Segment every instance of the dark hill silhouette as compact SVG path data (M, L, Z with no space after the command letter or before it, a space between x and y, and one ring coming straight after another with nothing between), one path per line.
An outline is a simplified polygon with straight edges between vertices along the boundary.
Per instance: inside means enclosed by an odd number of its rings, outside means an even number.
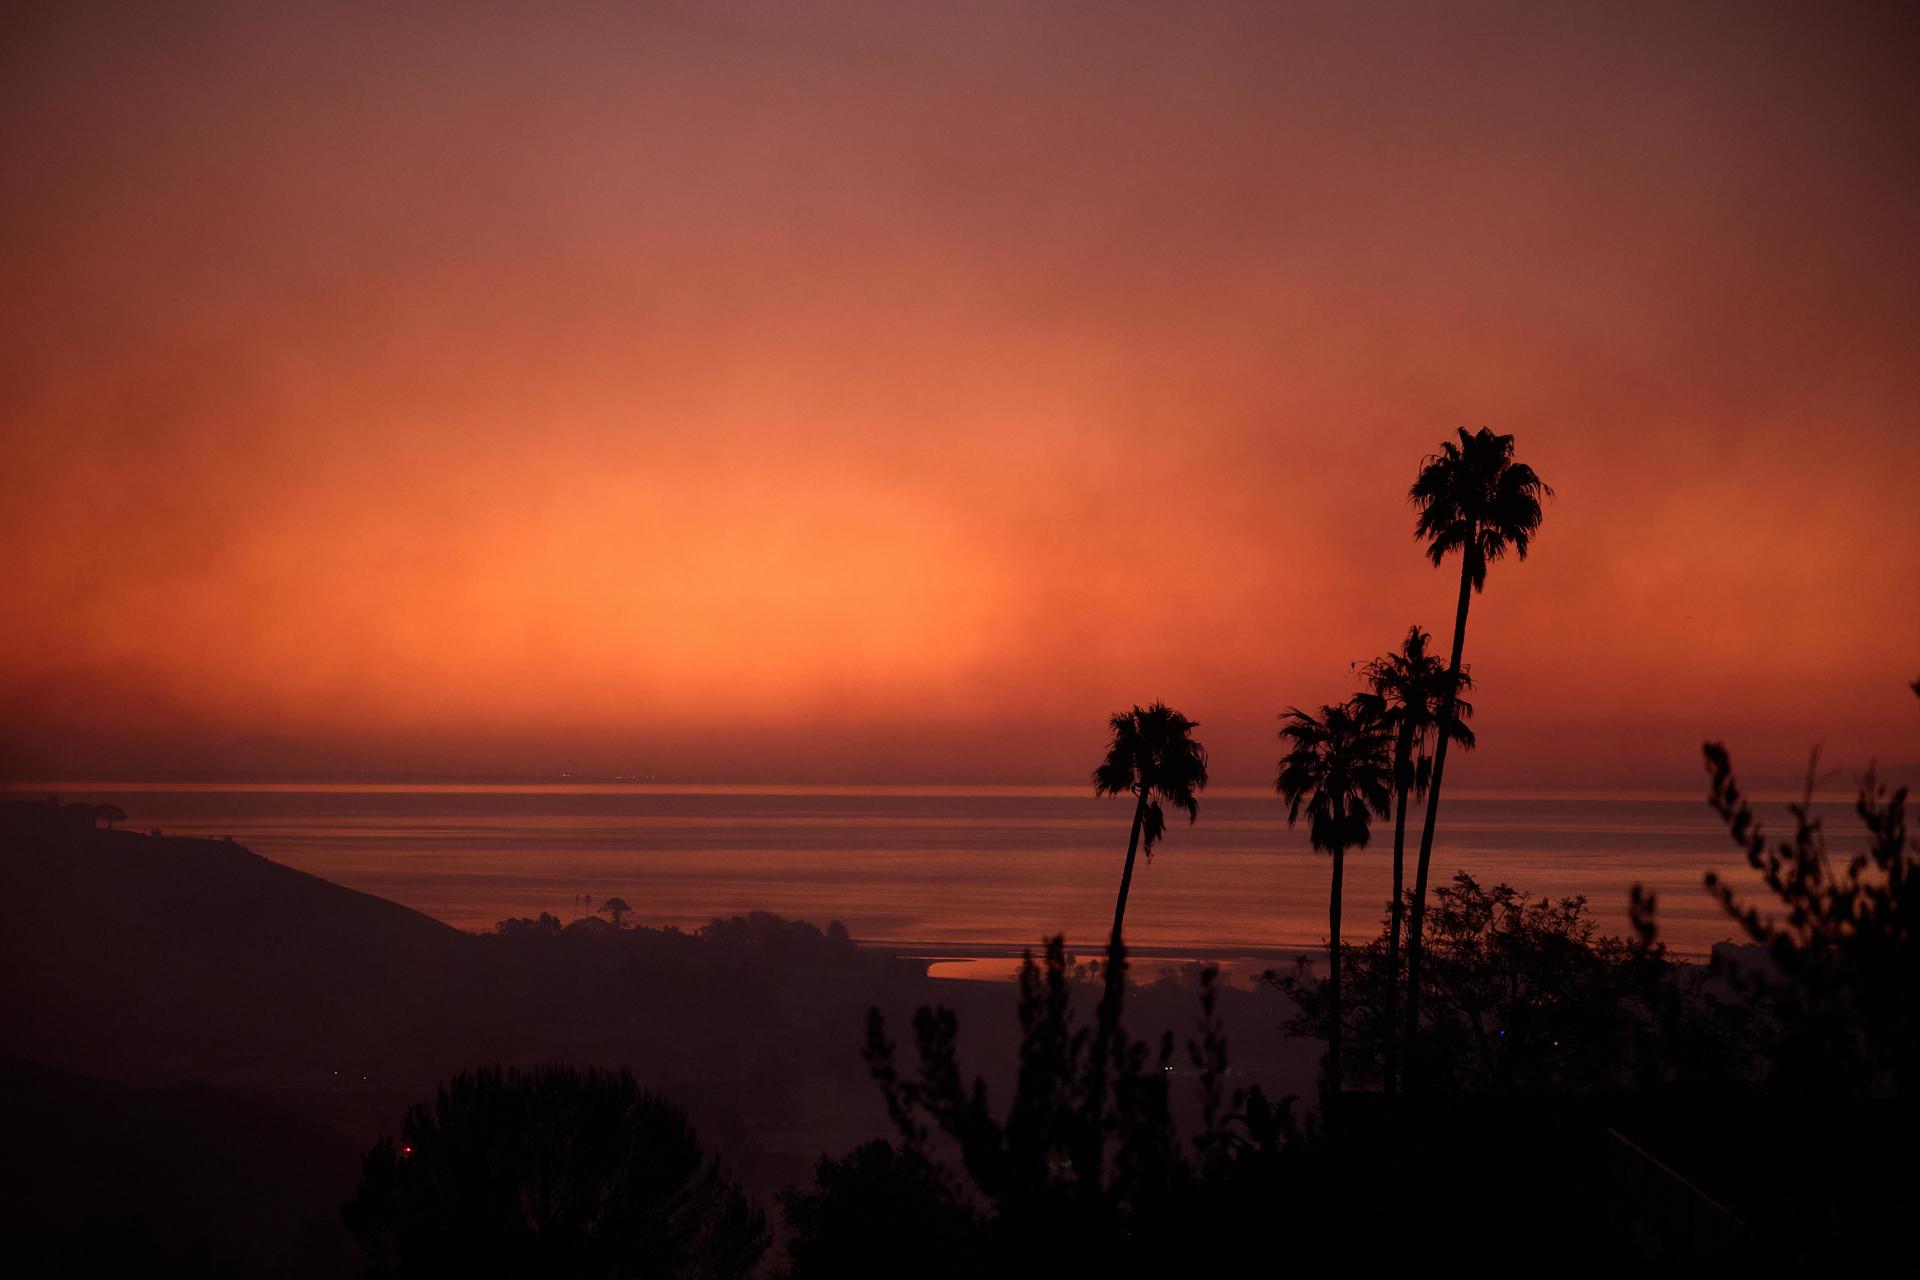
M255 1098L199 1084L140 1090L13 1059L0 1058L0 1148L8 1152L0 1194L0 1237L7 1241L7 1266L13 1275L276 1275L307 1278L348 1274L349 1241L334 1207L351 1194L360 1164L357 1144L338 1133Z
M257 1094L345 1133L362 1148L393 1132L407 1106L472 1066L553 1063L630 1069L640 1082L685 1107L702 1139L763 1206L784 1187L807 1181L821 1152L846 1150L887 1132L887 1118L861 1067L857 1034L871 1005L901 1020L932 999L957 1007L980 1032L983 1061L1012 1065L1017 1034L1010 984L932 981L924 965L857 947L845 932L753 913L691 931L613 925L603 918L511 920L489 935L461 933L415 912L271 863L228 841L168 838L45 819L45 805L0 805L0 1053L138 1085L196 1081ZM1247 1074L1277 1096L1311 1087L1313 1047L1282 1044L1271 992L1222 992ZM1172 980L1143 987L1132 1000L1144 1029L1186 1031L1194 1013L1191 987ZM626 885L617 887L644 912L644 899Z
M0 1049L113 1077L167 1079L188 1073L213 1078L255 1078L262 1058L276 1058L283 1074L318 1077L416 1057L465 1018L460 998L478 940L409 909L270 862L228 841L158 837L69 825L53 830L20 819L14 807L0 823L0 968Z

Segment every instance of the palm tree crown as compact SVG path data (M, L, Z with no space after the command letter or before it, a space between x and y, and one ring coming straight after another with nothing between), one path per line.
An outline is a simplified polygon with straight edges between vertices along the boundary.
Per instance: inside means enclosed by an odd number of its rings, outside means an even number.
M1502 557L1510 545L1519 559L1525 559L1532 539L1543 519L1542 501L1554 492L1527 464L1514 462L1514 436L1496 434L1484 426L1473 434L1458 428L1459 444L1443 442L1440 453L1427 458L1409 494L1419 511L1415 536L1429 541L1427 553L1436 566L1450 553L1459 549L1466 557L1466 571L1476 592L1483 589L1489 563Z
M1328 853L1366 847L1372 816L1386 817L1390 811L1393 777L1391 736L1386 724L1361 702L1323 706L1319 719L1295 707L1288 711L1280 736L1291 745L1280 765L1275 787L1289 804L1288 825L1296 823L1304 806L1308 816L1311 846Z
M1161 801L1188 812L1190 821L1197 820L1197 794L1207 783L1207 755L1204 747L1190 736L1199 725L1157 700L1151 706L1114 714L1110 719L1111 738L1105 759L1091 774L1097 796L1135 794L1143 799L1142 834L1147 855L1165 830Z
M1473 706L1458 694L1472 688L1472 680L1464 670L1457 679L1450 674L1445 658L1428 650L1432 637L1416 625L1411 627L1400 649L1370 662L1363 672L1372 692L1356 696L1394 734L1405 728L1411 749L1408 760L1396 760L1396 770L1406 771L1394 783L1424 797L1430 763L1425 750L1441 724L1443 706L1452 692L1453 721L1447 726L1450 738L1468 751L1477 744L1473 730L1463 722L1473 716Z

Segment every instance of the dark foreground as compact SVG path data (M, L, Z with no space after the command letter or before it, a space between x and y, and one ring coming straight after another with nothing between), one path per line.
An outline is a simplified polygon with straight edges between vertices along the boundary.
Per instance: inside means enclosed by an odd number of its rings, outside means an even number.
M354 1259L337 1210L354 1193L359 1153L397 1128L403 1111L460 1071L482 1063L620 1066L687 1109L704 1144L771 1213L781 1189L810 1181L817 1158L888 1134L887 1116L859 1055L868 1008L877 1005L903 1028L920 1003L954 1005L967 1027L967 1065L1003 1085L1016 1057L1011 985L928 980L924 965L857 947L843 932L762 916L719 921L696 933L533 921L489 936L458 931L408 909L277 865L227 841L164 837L43 819L36 804L0 813L0 1053L8 1062L0 1138L6 1152L5 1234L50 1267L74 1270L121 1242L184 1267L345 1275ZM1279 1093L1310 1088L1314 1051L1279 1036L1274 993L1229 992L1227 1013L1244 1030L1239 1067ZM1193 1018L1191 987L1172 980L1135 991L1134 1013L1184 1034Z
M1459 1261L1496 1271L1691 1264L1770 1272L1875 1264L1911 1254L1915 1127L1909 1107L1702 1082L1572 1095L1345 1096L1324 1112L1287 1098L1312 1098L1316 1045L1277 1035L1291 1008L1273 989L1218 991L1215 1015L1232 1049L1206 1039L1192 981L1130 989L1123 1014L1139 1054L1121 1145L1139 1167L1086 1200L1065 1195L1033 1126L1067 1123L1085 1057L1052 1032L1095 1027L1099 983L1065 978L1058 1021L1034 1004L1016 1018L1013 986L929 981L920 966L858 948L842 933L761 916L715 923L697 934L532 920L479 936L265 861L230 843L108 831L27 806L8 811L0 835L0 1141L6 1154L0 1225L14 1274L349 1275L368 1261L340 1214L362 1185L362 1157L440 1084L477 1065L557 1063L629 1069L646 1089L683 1107L703 1147L766 1213L775 1241L761 1269L803 1275L1068 1273L1097 1259L1104 1274L1266 1272L1284 1264ZM958 1093L915 1085L928 1045L911 1012L934 1001L956 1009ZM875 1089L868 1007L881 1009L906 1097ZM964 1177L1006 1178L998 1216L982 1217ZM901 1141L900 1116L919 1116L926 1138L918 1154ZM975 1110L965 1081L985 1075L988 1104ZM1059 1223L1097 1203L1081 1238ZM1166 1205L1142 1205L1140 1187L1169 1187Z

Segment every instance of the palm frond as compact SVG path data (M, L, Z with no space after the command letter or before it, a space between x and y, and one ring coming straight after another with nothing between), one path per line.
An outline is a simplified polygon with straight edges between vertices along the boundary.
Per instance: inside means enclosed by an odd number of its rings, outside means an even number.
M1415 537L1427 542L1426 554L1437 565L1456 550L1467 557L1465 569L1474 590L1483 589L1488 565L1502 558L1511 547L1517 558L1524 559L1543 519L1543 504L1554 492L1528 464L1514 462L1514 436L1496 434L1484 426L1474 433L1458 428L1459 444L1444 442L1439 453L1426 458L1408 496L1417 509Z
M1145 807L1142 825L1142 836L1143 850L1150 860L1153 848L1163 835L1165 827L1164 813L1159 800L1151 800Z
M1161 801L1188 812L1190 822L1197 820L1198 794L1208 781L1206 748L1191 736L1198 724L1157 700L1148 707L1113 714L1109 721L1111 733L1107 754L1092 776L1096 795L1136 794L1150 798L1143 838L1149 852L1164 833L1164 814Z
M1308 818L1310 842L1325 852L1366 846L1372 817L1387 817L1391 809L1394 745L1391 721L1376 712L1380 702L1358 699L1344 704L1323 706L1317 717L1294 707L1282 716L1281 740L1291 745L1278 766L1275 787L1288 804L1289 825L1296 823L1304 809Z

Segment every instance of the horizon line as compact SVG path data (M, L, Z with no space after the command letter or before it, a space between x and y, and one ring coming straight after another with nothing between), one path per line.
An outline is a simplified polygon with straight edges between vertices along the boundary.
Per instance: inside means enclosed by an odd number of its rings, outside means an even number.
M364 775L329 776L145 778L0 779L0 795L13 800L90 793L309 794L707 795L1064 798L1112 799L1093 796L1091 786L1050 783L851 782L701 782L666 779L551 775ZM1462 800L1675 803L1707 803L1707 791L1625 785L1582 787L1559 785L1452 787L1448 796ZM1225 784L1210 789L1205 796L1231 800L1276 798L1272 787ZM1748 792L1755 801L1771 804L1803 799L1804 788L1762 787ZM1815 798L1854 794L1852 782L1843 790L1823 779Z

